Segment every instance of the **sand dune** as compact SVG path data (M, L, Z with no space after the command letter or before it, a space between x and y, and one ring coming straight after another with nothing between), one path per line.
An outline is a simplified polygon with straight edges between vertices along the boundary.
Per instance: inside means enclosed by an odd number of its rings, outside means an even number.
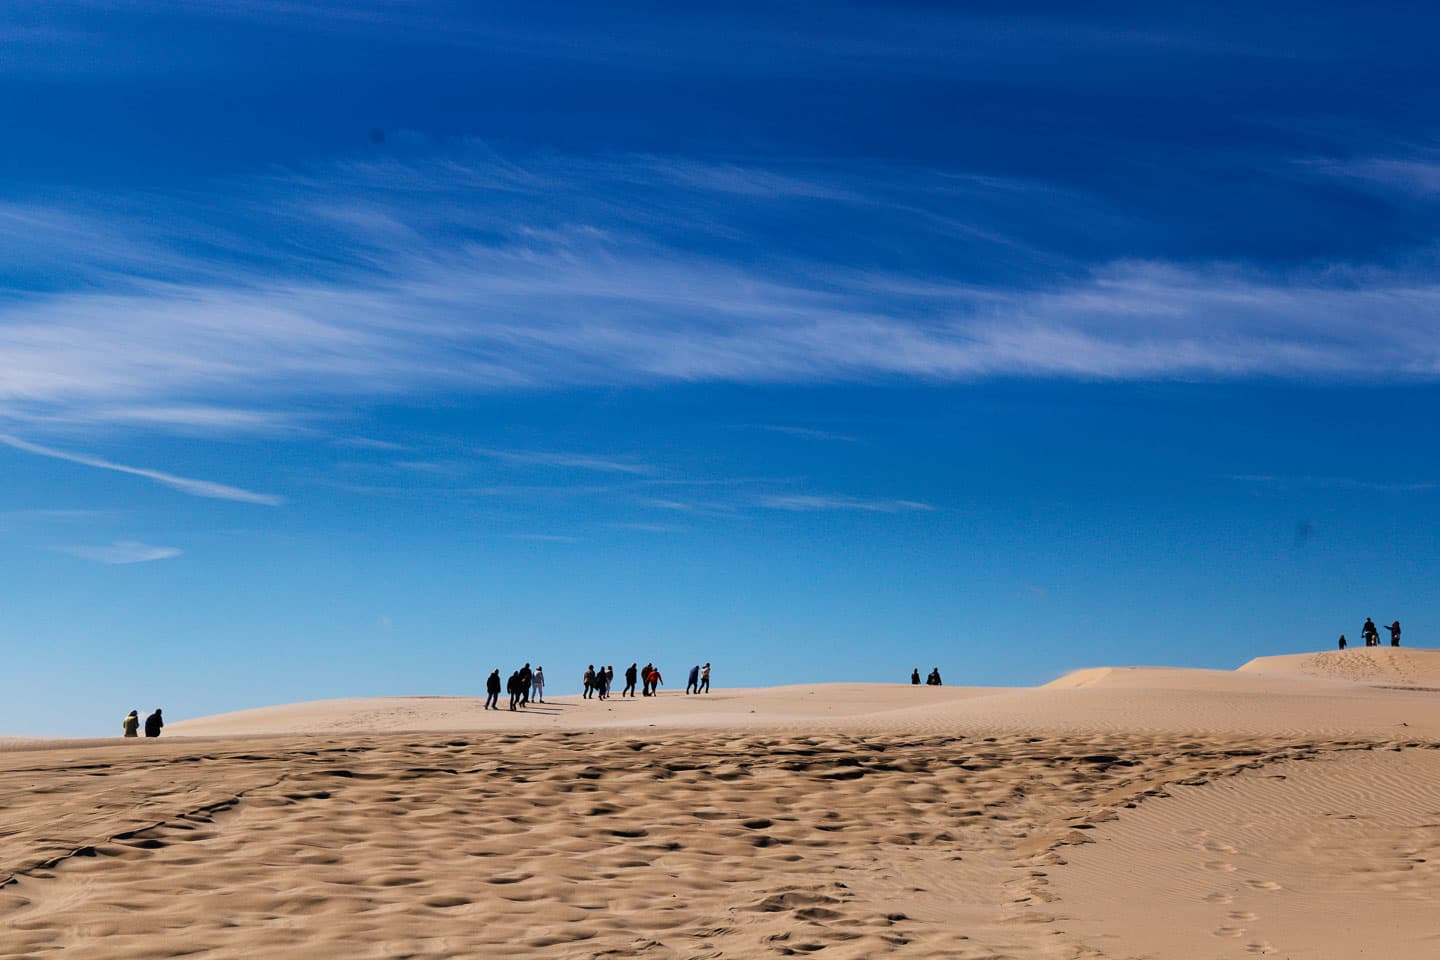
M638 957L891 956L980 958L1436 956L1440 858L1440 694L1424 689L1432 652L1386 649L1256 660L1238 672L1119 668L1078 672L1040 689L914 688L907 685L826 685L596 703L567 697L529 713L486 712L471 698L348 700L275 707L176 723L161 741L33 744L0 752L0 957Z

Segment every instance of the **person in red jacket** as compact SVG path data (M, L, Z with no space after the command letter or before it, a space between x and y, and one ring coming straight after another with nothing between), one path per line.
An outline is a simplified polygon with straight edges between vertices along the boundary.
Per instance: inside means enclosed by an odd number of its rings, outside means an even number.
M658 694L658 686L662 683L662 678L660 672L652 666L645 678L646 685L650 692L649 696Z

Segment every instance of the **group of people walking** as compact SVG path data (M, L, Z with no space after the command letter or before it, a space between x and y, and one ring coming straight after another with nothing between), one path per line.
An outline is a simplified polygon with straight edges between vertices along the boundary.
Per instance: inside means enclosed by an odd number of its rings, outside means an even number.
M543 703L544 679L543 667L531 668L528 662L512 673L508 681L502 684L499 669L493 670L486 682L487 697L484 709L499 709L498 698L502 688L509 694L509 710L513 711L525 708L532 702ZM633 662L624 672L625 684L620 695L634 698L638 684L642 697L656 696L663 681L662 675L652 662L641 668ZM602 666L598 668L590 664L582 676L583 693L581 698L606 700L610 698L615 675L614 666ZM707 663L691 667L686 693L709 693L711 664Z
M160 736L164 723L161 709L157 708L144 720L144 735L148 738L154 738ZM122 721L123 736L127 738L133 738L138 736L140 723L137 710L131 710Z
M1361 635L1366 647L1381 646L1379 632L1372 619L1367 617L1361 631ZM1390 632L1390 647L1400 647L1401 631L1400 621L1396 620L1385 628ZM1339 650L1345 650L1348 646L1346 638L1343 634L1339 637L1338 646Z
M513 672L504 686L509 696L509 710L514 711L528 706L532 700L543 703L544 679L543 667L537 666L532 670L528 661L519 670ZM502 688L498 667L487 679L486 687L487 693L485 709L498 709L498 697Z
M925 685L936 686L941 686L942 684L938 666L932 669L925 681ZM921 683L918 667L912 670L910 681L912 685L920 685Z

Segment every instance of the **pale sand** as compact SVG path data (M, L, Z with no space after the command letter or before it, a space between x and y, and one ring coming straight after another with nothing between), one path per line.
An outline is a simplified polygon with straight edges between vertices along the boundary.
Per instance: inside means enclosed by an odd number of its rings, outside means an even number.
M825 685L603 703L566 698L523 714L482 712L480 699L419 697L302 704L174 723L162 740L9 744L0 748L0 904L0 957L755 957L814 953L826 957L1440 957L1440 651L1367 649L1257 660L1236 672L1136 668L1081 671L1039 689L913 688L907 685Z

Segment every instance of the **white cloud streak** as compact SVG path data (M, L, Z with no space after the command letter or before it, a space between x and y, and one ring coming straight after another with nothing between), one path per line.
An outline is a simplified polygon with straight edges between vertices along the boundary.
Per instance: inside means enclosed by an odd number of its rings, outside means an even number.
M759 497L756 505L771 509L795 512L845 511L892 514L906 512L928 512L936 509L931 505L923 502L901 499L865 499L842 495L778 494Z
M279 506L284 500L274 495L254 492L218 483L179 476L151 469L127 466L96 457L68 452L32 443L10 435L0 434L0 444L28 453L143 478L193 496L228 500L272 506Z
M56 550L84 559L111 565L123 565L169 559L180 556L183 551L178 548L154 546L135 541L116 541L108 545L100 546L77 546L57 547Z
M287 428L286 410L476 392L721 381L755 383L966 381L990 377L1102 379L1357 378L1382 370L1391 378L1440 378L1440 283L1425 265L1402 270L1322 269L1271 274L1239 264L1110 263L1065 273L1042 285L986 287L948 277L825 264L798 255L755 256L765 239L742 236L716 218L731 197L781 210L791 202L854 203L834 173L807 184L798 174L639 158L525 169L493 157L431 164L343 164L314 177L276 181L274 204L233 199L236 208L287 211L247 228L259 234L320 230L299 247L328 251L323 262L278 249L263 268L217 261L166 269L169 282L138 275L99 247L124 248L127 237L97 238L76 215L12 210L11 219L53 223L52 244L73 246L107 265L86 288L0 299L0 424L132 424L159 430L234 433ZM643 465L561 454L478 450L492 459L623 473L645 473ZM650 206L595 203L593 196L620 189L672 191ZM739 254L683 244L697 233L743 245ZM918 203L913 196L889 209L903 220ZM966 188L1024 194L1015 183ZM329 211L325 217L290 219L296 209ZM181 250L189 234L182 223L170 245Z

